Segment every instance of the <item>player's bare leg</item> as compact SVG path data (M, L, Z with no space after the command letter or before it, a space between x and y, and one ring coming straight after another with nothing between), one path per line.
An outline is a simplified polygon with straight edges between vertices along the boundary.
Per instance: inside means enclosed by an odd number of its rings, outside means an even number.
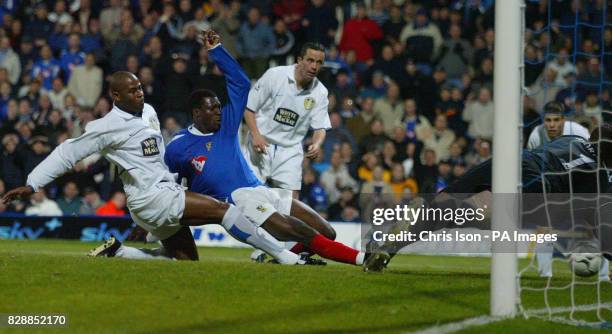
M179 231L170 237L166 239L161 241L162 245L169 256L178 260L190 260L195 261L199 260L199 256L197 250L191 231L188 226L183 226Z
M304 203L296 199L293 199L291 207L290 215L304 222L329 239L334 240L336 239L336 232L329 222L322 217L313 209Z
M359 265L363 263L365 254L340 243L329 239L302 221L292 216L284 216L278 213L274 213L260 226L277 239L283 241L297 241L302 243L315 253L325 258L340 262Z
M295 254L281 247L267 237L267 233L260 227L256 226L251 222L242 214L241 210L232 205L217 200L209 196L187 191L186 196L182 224L187 225L201 225L209 223L220 223L235 238L267 252L273 256L282 264L294 264L301 263L299 257Z

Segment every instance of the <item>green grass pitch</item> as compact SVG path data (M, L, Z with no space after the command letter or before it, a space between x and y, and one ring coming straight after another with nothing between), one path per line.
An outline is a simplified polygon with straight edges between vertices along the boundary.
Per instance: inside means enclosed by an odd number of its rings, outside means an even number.
M406 333L486 314L489 310L489 259L480 258L417 256L398 255L384 274L366 274L358 267L336 264L325 266L286 266L250 263L248 249L200 248L201 262L155 261L135 261L101 258L88 258L83 255L95 244L66 241L14 241L0 240L0 313L66 313L70 319L68 328L0 329L0 333L301 333ZM538 320L519 318L466 329L460 333L588 333L601 331ZM591 287L576 291L577 302L594 303L596 295ZM569 306L569 293L565 291L549 296L552 306ZM530 294L524 296L525 302L536 308L544 307L542 295ZM555 268L559 274L552 283L565 284L569 278L567 268ZM612 294L607 284L602 286L602 301L612 301ZM525 283L535 286L544 284L542 280L530 274Z

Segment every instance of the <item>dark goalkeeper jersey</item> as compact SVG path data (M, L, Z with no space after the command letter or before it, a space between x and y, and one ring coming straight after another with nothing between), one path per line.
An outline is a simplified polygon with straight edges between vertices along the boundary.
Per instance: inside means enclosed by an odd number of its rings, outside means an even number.
M606 193L612 192L612 169L598 168L596 148L581 137L575 136L562 136L540 147L532 150L525 150L522 155L522 180L524 193L597 193L599 183L599 192ZM492 184L492 163L491 159L476 166L468 171L461 177L446 188L443 192L452 193L475 193L485 190L491 190Z
M605 168L599 168L596 148L581 137L575 136L562 136L549 143L533 150L524 151L522 166L524 192L541 192L542 176L545 181L546 191L554 193L597 193L599 184L599 192L609 192L612 184L612 174L610 170ZM540 183L540 191L537 191L536 183Z

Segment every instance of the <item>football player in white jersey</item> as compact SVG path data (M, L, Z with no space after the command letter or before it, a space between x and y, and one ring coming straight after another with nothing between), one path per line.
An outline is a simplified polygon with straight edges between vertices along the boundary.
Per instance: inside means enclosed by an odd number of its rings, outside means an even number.
M306 158L316 158L320 152L320 148L325 138L325 131L331 127L328 112L328 90L317 78L324 61L324 47L317 43L306 43L301 49L296 65L280 66L269 69L250 90L245 115L245 120L250 132L246 145L243 149L243 153L257 176L264 183L269 182L275 187L292 190L295 199L301 187L303 154L302 142L309 129L313 130L312 142L305 153Z
M1 199L5 203L17 198L26 198L68 171L80 160L94 153L100 153L120 168L120 175L127 197L127 205L134 222L161 241L164 247L155 254L123 245L112 237L103 245L92 251L91 255L114 256L137 259L168 258L198 260L197 249L188 226L219 222L229 231L234 231L240 240L249 243L261 233L260 228L253 226L235 206L221 202L211 197L187 191L175 182L175 175L170 173L164 161L164 145L155 109L145 102L141 83L136 76L128 72L116 72L111 76L110 91L114 105L112 109L104 118L87 123L85 134L77 138L67 140L58 147L28 175L26 186L11 190ZM216 44L210 41L205 44L210 49Z
M555 101L551 101L544 106L543 115L544 123L535 127L530 134L527 145L527 149L535 149L545 144L562 135L574 135L579 136L589 141L590 135L589 130L574 121L566 120L565 115L565 108L562 103Z

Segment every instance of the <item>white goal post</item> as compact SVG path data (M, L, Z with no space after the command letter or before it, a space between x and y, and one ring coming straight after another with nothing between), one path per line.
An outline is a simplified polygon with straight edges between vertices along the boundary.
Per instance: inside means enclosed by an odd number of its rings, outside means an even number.
M519 215L519 197L508 194L520 194L521 179L522 107L521 91L522 85L522 61L523 51L522 32L524 19L522 11L524 5L522 0L504 0L495 2L494 84L494 109L495 113L493 147L493 185L492 230L512 231L518 229ZM518 263L515 244L513 248L507 243L492 242L491 293L490 311L492 316L511 317L517 313L517 277Z

